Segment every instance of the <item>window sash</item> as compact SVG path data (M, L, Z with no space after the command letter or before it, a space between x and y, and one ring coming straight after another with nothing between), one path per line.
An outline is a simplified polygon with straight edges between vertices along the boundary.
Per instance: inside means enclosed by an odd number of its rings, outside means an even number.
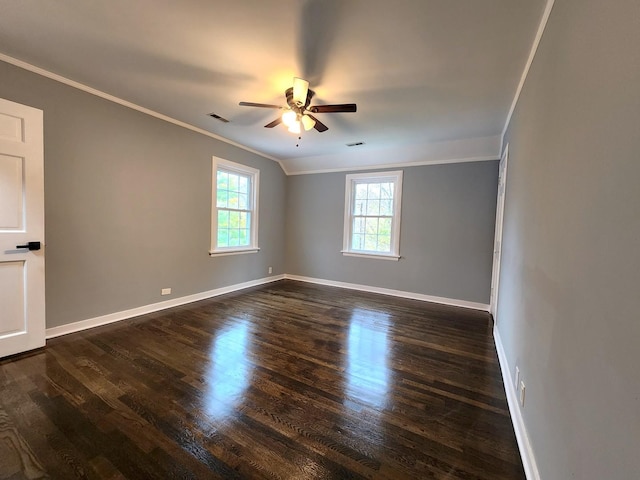
M351 244L350 246L352 251L391 254L392 252L392 245L394 220L393 216L352 215L351 226ZM371 242L371 237L376 237L375 243L377 247L380 243L379 240L381 237L388 238L387 247L382 249L376 248L375 249L367 248L367 241ZM389 220L389 224L388 229L389 233L385 235L380 233L380 219L385 220ZM367 220L376 220L377 226L375 233L371 233L367 228L368 224ZM361 239L360 245L364 244L364 247L360 248L357 246L356 237ZM363 220L363 227L357 228L357 220Z

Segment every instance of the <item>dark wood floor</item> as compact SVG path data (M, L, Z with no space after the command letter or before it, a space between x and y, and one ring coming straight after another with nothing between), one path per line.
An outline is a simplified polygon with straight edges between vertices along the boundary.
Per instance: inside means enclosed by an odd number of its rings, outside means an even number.
M342 479L354 478L518 479L525 479L508 410L487 313L297 282L283 281L51 340L44 350L0 362L0 478L109 479L223 478Z

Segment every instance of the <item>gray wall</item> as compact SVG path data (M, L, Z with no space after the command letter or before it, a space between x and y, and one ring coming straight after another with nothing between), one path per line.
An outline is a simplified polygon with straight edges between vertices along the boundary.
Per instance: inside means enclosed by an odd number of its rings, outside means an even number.
M401 258L398 262L383 260L342 256L340 252L342 248L346 173L337 173L291 176L287 179L287 206L286 265L287 273L329 280L367 285L473 302L489 303L497 186L497 162L475 162L471 163L425 166L404 168L400 249Z
M557 0L507 134L510 149L503 244L503 256L497 324L511 370L518 365L526 385L527 398L522 411L543 480L640 479L640 185L640 3L636 0Z
M278 164L214 139L171 124L7 64L0 62L0 97L44 110L45 154L46 273L47 328L268 276L268 266L273 266L275 274L284 273L284 224L285 176ZM211 159L213 155L261 169L260 199L259 253L212 258L208 257L210 243ZM162 287L172 287L173 295L160 297Z

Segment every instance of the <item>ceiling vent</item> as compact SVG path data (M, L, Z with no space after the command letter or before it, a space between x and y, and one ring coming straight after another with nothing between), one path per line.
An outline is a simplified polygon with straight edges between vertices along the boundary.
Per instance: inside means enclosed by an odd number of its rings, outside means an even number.
M228 123L230 122L229 120L214 113L211 113L207 115L209 116L220 121L224 123Z
M346 144L347 147L353 147L365 145L365 142L359 141L361 142L357 142L351 143Z

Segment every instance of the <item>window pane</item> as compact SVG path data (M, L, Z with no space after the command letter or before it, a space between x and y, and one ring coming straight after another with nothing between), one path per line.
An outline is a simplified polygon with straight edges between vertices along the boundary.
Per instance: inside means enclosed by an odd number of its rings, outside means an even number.
M351 244L352 249L359 250L363 250L364 248L364 235L360 234L353 234L352 239L352 246Z
M239 201L238 200L238 193L236 192L230 191L228 195L228 207L231 208L238 208Z
M248 198L246 194L238 194L238 208L244 210L248 209Z
M218 213L218 227L221 228L228 228L229 224L229 212L225 210L219 210Z
M381 252L390 252L391 250L391 238L390 234L388 235L382 235L378 236L378 251Z
M224 190L218 190L217 193L217 207L222 208L224 208L228 206L228 192Z
M390 237L391 233L391 228L392 222L390 218L381 218L380 220L379 218L378 229L378 234L381 235L385 235Z
M239 244L242 246L248 246L249 244L249 230L247 229L243 229L239 230Z
M226 229L220 229L219 227L218 231L218 235L217 242L218 247L227 247L228 245L228 230Z
M234 228L235 229L239 227L239 212L229 212L229 224L230 228Z
M365 235L364 250L375 251L377 251L377 235Z
M370 183L372 184L368 184L368 196L369 200L374 199L379 199L380 197L380 184L374 183Z
M237 192L238 190L239 183L239 179L238 175L234 174L229 174L229 190Z
M365 226L366 234L371 235L377 235L378 231L378 218L366 218L365 222Z
M358 182L355 186L355 199L366 199L367 197L367 184L359 183Z
M381 184L380 185L380 198L385 199L392 199L393 197L393 183L383 183Z
M353 233L364 233L365 223L365 219L361 218L354 218L353 227Z
M238 227L242 229L248 228L247 227L247 216L246 212L239 212L239 216Z
M239 246L239 230L237 229L233 229L229 230L229 246Z
M380 203L380 215L392 215L393 213L393 209L392 211L393 204L392 200L381 200Z
M223 171L218 171L217 176L217 189L220 190L227 190L228 188L228 173Z
M238 191L241 193L248 194L249 190L249 181L248 177L244 176L240 176L239 179L239 184Z
M353 214L358 215L362 215L366 214L367 203L366 200L358 199L356 199L354 203L354 209Z
M369 199L367 203L367 210L366 214L371 216L375 216L379 215L380 205L380 201L378 200L373 200Z

